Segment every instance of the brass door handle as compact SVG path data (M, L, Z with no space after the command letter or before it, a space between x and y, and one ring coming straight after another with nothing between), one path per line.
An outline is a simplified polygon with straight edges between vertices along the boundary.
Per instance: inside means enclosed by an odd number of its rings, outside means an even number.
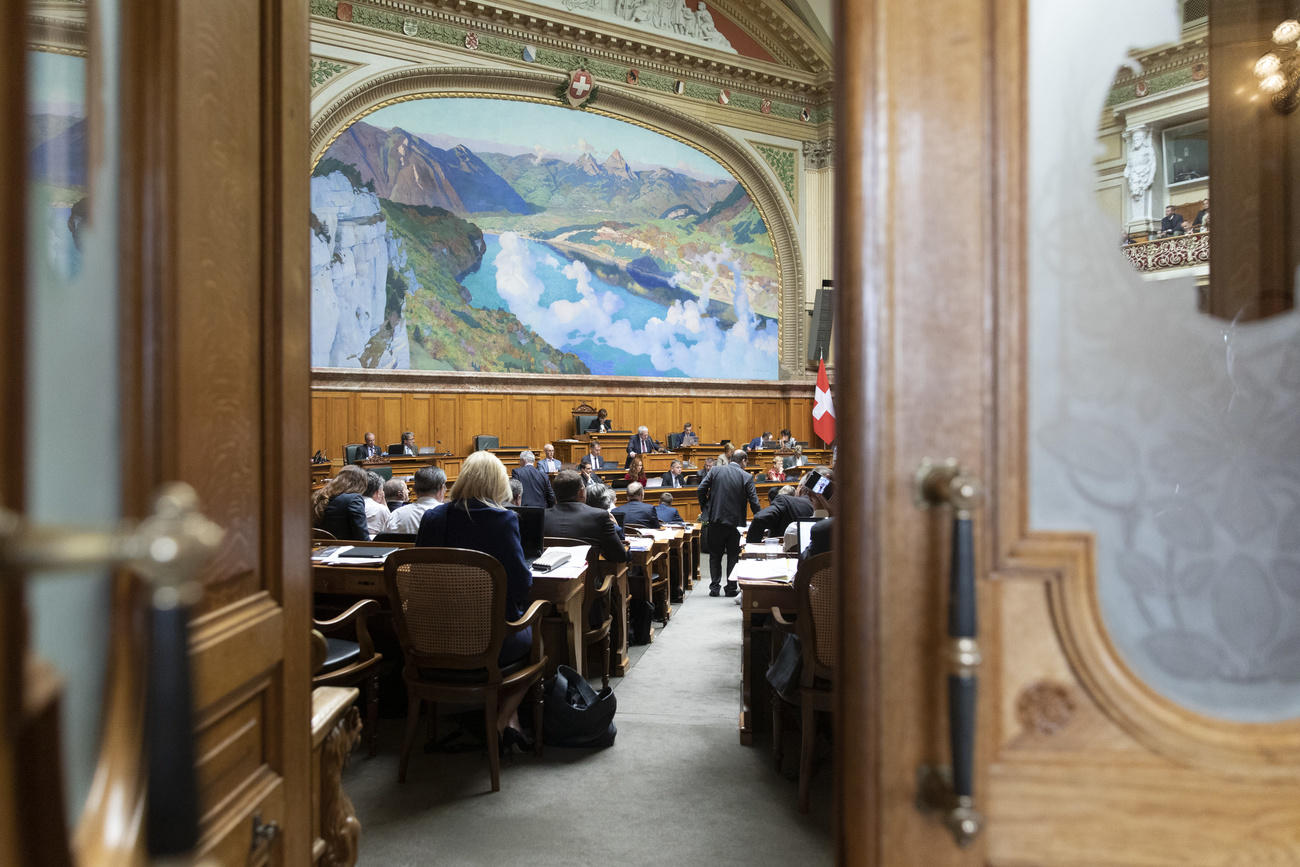
M926 808L943 811L946 823L958 844L964 847L978 835L984 820L974 805L974 757L978 678L977 671L982 662L979 646L975 583L975 554L972 513L981 499L982 487L977 479L963 473L956 459L937 462L924 460L917 473L916 500L922 508L950 506L953 511L948 607L947 685L951 767L945 771L922 767L919 800Z
M0 567L24 572L125 566L143 577L151 587L143 744L147 744L148 781L147 785L146 846L152 858L186 855L198 844L199 810L195 773L187 611L201 592L197 574L223 540L224 530L199 512L197 493L188 485L178 482L164 485L155 497L152 515L136 523L124 523L115 528L68 528L33 525L15 513L0 511Z
M71 528L35 525L14 513L0 509L0 565L22 572L104 567L125 565L148 579L155 589L155 603L177 604L181 592L220 544L225 531L200 513L196 491L186 483L174 482L162 486L155 497L152 515L138 522L126 522L117 527L95 528Z

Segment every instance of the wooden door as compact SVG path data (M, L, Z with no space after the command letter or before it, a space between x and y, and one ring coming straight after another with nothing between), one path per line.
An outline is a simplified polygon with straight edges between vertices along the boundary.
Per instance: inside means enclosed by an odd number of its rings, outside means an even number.
M1031 301L1043 287L1030 279L1031 245L1041 241L1043 200L1030 195L1028 3L1005 1L841 4L837 22L837 401L840 463L835 547L844 578L837 702L838 855L844 864L1170 864L1300 863L1300 724L1285 709L1251 722L1240 708L1210 710L1180 693L1213 675L1225 681L1260 671L1255 687L1263 705L1286 707L1295 665L1286 666L1294 610L1289 505L1277 479L1231 489L1251 518L1280 530L1272 564L1252 550L1226 562L1268 565L1218 571L1198 561L1176 568L1133 553L1126 561L1106 553L1112 528L1037 525L1031 495L1106 502L1129 496L1109 487L1164 470L1162 513L1145 502L1116 524L1138 538L1157 530L1169 539L1169 564L1184 564L1180 547L1201 551L1209 539L1261 536L1230 509L1204 509L1184 499L1197 479L1167 479L1194 444L1210 457L1226 440L1274 423L1290 431L1296 380L1262 361L1251 340L1287 334L1285 320L1250 333L1220 326L1219 363L1197 368L1210 380L1235 376L1237 401L1254 401L1265 389L1282 415L1237 426L1238 403L1216 435L1141 441L1137 427L1112 435L1120 420L1048 429L1039 422L1031 379ZM924 458L955 458L985 485L983 505L975 514L980 666L975 741L974 807L983 816L979 836L959 848L942 814L918 809L920 769L950 763L946 679L951 645L945 633L951 512L917 508L914 474ZM1208 615L1226 637L1219 655L1163 631L1150 643L1178 673L1172 687L1149 675L1106 612L1105 580L1139 581L1147 568L1149 585L1131 594L1135 606L1151 603L1152 586L1205 579ZM1282 437L1272 452L1283 487L1294 495L1295 443ZM1220 484L1247 474L1252 454L1232 452L1240 463L1203 470ZM1106 90L1075 78L1057 95L1056 108ZM1061 225L1062 246L1083 247L1096 235L1087 225ZM1043 452L1059 454L1065 481L1043 484ZM1204 519L1197 533L1175 524L1171 512L1198 509ZM1081 16L1112 11L1116 3L1078 7ZM1168 403L1148 402L1149 417L1168 410ZM1150 375L1140 366L1128 371L1130 381ZM1270 654L1275 667L1250 668ZM1103 243L1095 258L1117 255ZM1091 162L1086 134L1079 147Z
M2 172L15 206L5 209L1 384L6 405L5 448L17 458L36 445L24 431L24 409L60 393L32 396L37 371L24 365L25 233L46 221L27 222L21 202L28 164L23 77L32 45L78 31L96 57L85 91L103 126L91 122L86 147L94 154L113 153L113 184L91 188L91 213L113 225L115 250L101 267L117 266L116 347L103 356L79 333L64 334L63 348L88 368L117 368L120 513L142 518L158 485L180 479L197 489L202 511L226 530L225 542L201 575L202 593L190 622L190 651L201 837L197 853L219 863L309 864L311 852L308 518L305 499L308 449L307 251L301 225L307 202L307 12L302 4L231 3L199 4L157 0L125 9L93 3L41 8L39 26L4 28L3 62L9 83L0 101L7 131ZM0 628L0 741L0 862L59 863L51 853L70 852L80 864L136 863L146 851L139 807L145 798L139 709L143 699L144 619L130 576L120 576L110 620L101 743L89 799L69 807L76 842L58 828L63 813L58 753L38 754L22 736L37 714L57 705L56 677L36 676L17 576L5 573ZM21 460L0 491L2 506L23 508L25 480ZM35 4L5 1L5 20L27 22ZM42 725L47 751L57 751L57 724ZM254 847L254 816L272 829ZM59 640L74 645L89 639L72 631Z

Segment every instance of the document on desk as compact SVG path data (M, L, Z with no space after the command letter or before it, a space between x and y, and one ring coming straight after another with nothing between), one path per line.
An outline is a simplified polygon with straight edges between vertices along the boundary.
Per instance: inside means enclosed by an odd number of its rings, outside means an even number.
M349 546L345 545L322 549L318 549L312 553L312 562L324 565L344 565L348 566L379 565L383 564L388 555L400 549L395 547L383 547Z
M747 580L769 581L776 583L788 583L792 581L797 570L799 561L795 558L776 558L770 559L743 561L743 568L738 563L734 573L735 577Z
M653 547L655 539L646 537L628 537L629 549L632 551L648 551Z
M553 552L566 552L570 555L567 561L548 569L538 569L538 561L534 561L533 568L533 578L540 577L558 579L570 579L578 577L587 566L587 558L591 545L581 545L579 546L548 546L544 552L544 556Z

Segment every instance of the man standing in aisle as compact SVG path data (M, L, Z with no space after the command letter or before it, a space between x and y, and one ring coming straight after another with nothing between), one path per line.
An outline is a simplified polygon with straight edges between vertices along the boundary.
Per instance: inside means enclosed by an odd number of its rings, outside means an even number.
M511 478L519 480L523 486L522 505L527 507L548 508L556 504L556 498L547 474L537 468L535 456L531 450L524 450L519 457L520 464L512 473Z
M709 596L718 596L724 575L729 578L739 557L740 545L739 525L746 523L746 503L752 512L758 513L760 506L753 477L746 468L748 454L743 450L735 450L727 464L717 466L699 483L698 498L702 513L707 514L711 578ZM737 583L727 580L725 592L727 596L734 596L739 592ZM726 571L722 572L724 552L726 556Z

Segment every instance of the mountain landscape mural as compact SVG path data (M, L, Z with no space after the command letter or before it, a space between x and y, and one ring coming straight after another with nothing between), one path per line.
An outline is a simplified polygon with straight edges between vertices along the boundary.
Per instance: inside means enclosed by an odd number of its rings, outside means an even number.
M312 366L546 373L773 379L777 376L778 269L767 227L740 182L704 152L632 124L557 106L476 98L427 98L391 105L351 124L329 147L314 169L312 181Z

